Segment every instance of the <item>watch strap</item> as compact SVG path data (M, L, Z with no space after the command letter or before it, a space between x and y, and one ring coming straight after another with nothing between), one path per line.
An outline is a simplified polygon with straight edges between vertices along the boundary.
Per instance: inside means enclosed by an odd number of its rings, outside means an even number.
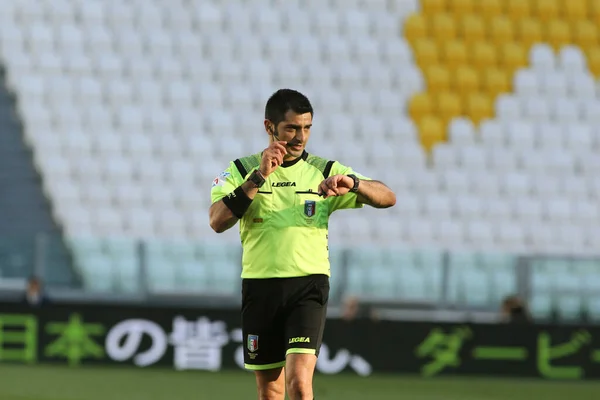
M257 188L261 188L264 184L266 180L263 176L258 170L254 170L250 175L247 180L257 187Z
M352 178L354 182L354 184L352 188L350 190L351 193L356 193L358 190L358 188L360 180L357 176L353 174L349 174L348 176Z

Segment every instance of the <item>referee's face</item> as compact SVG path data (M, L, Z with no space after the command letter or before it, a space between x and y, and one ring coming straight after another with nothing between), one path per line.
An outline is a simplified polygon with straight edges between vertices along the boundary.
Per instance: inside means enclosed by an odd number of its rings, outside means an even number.
M283 141L288 142L286 146L288 153L285 158L288 159L294 159L302 155L310 136L310 130L312 126L312 117L311 113L298 114L290 110L285 115L285 119L277 125L275 135L272 131L272 128L268 128L269 133L272 141ZM267 122L272 127L273 123Z

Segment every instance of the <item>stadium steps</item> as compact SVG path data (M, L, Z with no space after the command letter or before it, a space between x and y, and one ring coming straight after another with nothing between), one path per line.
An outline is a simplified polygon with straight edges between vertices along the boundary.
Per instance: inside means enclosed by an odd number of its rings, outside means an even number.
M22 125L15 112L15 99L6 86L4 70L0 68L0 244L0 276L6 278L25 277L33 273L36 254L45 260L45 271L52 271L43 277L46 284L65 286L78 286L78 280L73 270L71 258L62 239L61 229L52 218L48 199L43 194L40 176L35 169L32 162L32 153L23 140ZM40 254L36 244L45 239L45 253Z

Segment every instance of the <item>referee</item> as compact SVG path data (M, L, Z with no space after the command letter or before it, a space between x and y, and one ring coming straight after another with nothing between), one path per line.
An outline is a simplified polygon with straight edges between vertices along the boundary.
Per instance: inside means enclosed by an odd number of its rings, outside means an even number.
M361 208L365 204L378 208L386 208L395 205L395 194L382 183L357 174L350 167L309 154L305 150L311 132L313 109L309 99L295 90L280 89L267 100L264 125L269 138L269 146L260 153L237 159L213 181L209 214L211 228L218 233L226 231L240 221L240 234L243 248L242 289L242 327L245 344L244 360L246 369L255 371L259 400L284 400L286 389L290 400L313 400L312 382L324 328L329 291L328 220L332 212L342 209Z

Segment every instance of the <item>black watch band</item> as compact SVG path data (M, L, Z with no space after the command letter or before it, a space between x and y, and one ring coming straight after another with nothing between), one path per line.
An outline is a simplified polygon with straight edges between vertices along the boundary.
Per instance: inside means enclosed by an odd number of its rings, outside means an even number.
M351 187L350 192L355 193L358 191L358 188L360 180L357 176L353 174L349 174L348 176L352 178L354 182L354 184L352 188Z
M247 180L253 184L258 188L261 188L264 184L266 180L263 176L258 170L254 170L250 175Z

